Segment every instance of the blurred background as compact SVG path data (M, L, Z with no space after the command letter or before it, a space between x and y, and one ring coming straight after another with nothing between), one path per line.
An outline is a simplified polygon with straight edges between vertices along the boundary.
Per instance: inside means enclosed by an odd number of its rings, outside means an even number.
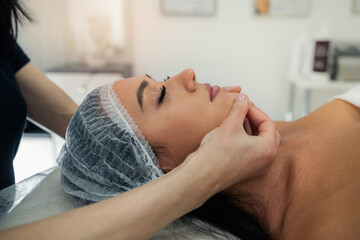
M352 87L360 81L360 0L177 0L26 0L25 5L35 20L34 24L26 23L20 28L18 41L33 63L69 94L79 104L84 96L96 86L125 77L149 73L153 78L161 80L167 76L171 76L189 67L195 70L198 82L227 86L240 85L254 103L266 112L275 120L290 120L297 119L327 102L331 97ZM16 182L56 164L55 159L63 142L59 137L42 131L35 127L29 127L22 140L15 162Z

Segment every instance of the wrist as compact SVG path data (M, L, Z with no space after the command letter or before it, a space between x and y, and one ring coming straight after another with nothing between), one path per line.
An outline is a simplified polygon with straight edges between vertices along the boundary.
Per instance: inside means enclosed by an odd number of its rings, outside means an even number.
M212 196L222 190L218 176L219 174L215 167L204 162L202 159L206 159L207 160L209 156L199 155L202 153L196 152L189 155L183 163L176 168L174 173L179 174L180 177L186 181L185 185L189 186L189 190L191 191L191 194L195 194L198 201L198 207L200 206Z

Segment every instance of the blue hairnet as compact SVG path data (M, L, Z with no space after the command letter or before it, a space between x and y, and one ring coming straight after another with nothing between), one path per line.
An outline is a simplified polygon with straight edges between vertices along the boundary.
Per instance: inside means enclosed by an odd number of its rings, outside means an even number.
M142 185L159 177L164 174L161 170L157 159L150 146L127 111L122 105L113 89L113 85L111 84L93 90L84 100L74 115L67 129L65 143L57 159L61 169L61 182L65 191L77 199L77 205L84 205L102 200L132 189Z

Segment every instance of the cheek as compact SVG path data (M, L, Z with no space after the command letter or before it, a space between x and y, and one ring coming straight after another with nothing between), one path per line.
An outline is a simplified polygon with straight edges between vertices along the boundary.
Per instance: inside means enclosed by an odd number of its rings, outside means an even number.
M176 112L169 112L166 117L166 122L159 131L157 136L162 138L161 142L163 143L162 145L166 148L169 154L169 161L173 162L173 165L176 166L182 163L188 155L196 150L199 146L203 137L207 133L211 130L208 122L202 122L205 118L202 117L201 112L197 111L197 115L188 108L186 109L179 107Z
M153 145L161 146L166 148L169 155L166 159L168 165L175 167L183 162L187 156L198 148L204 136L209 132L220 125L222 122L228 115L235 97L238 94L232 94L224 93L217 101L210 104L208 104L201 102L192 102L188 103L184 101L177 105L173 105L171 108L167 109L149 121L151 124L147 124L146 139Z
M203 137L209 132L220 125L230 112L233 102L237 94L223 93L220 97L217 102L209 103L205 103L200 101L184 102L180 105L174 106L166 113L167 131L168 137L182 146L187 146L187 149L196 149L199 145ZM193 147L189 147L190 144Z

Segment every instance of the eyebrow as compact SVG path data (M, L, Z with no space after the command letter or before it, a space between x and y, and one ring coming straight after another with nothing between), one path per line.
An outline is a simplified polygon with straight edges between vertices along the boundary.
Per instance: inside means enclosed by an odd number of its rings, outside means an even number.
M140 85L137 91L137 99L141 109L143 110L142 102L144 89L149 85L149 84L150 83L145 80L143 80Z

